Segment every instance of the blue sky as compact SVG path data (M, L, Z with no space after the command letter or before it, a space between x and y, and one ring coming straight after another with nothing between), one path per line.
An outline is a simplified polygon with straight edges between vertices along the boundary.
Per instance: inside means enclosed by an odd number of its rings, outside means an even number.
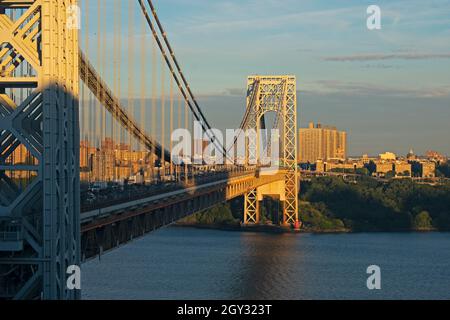
M304 127L310 121L319 121L349 131L349 154L355 155L366 153L374 154L388 150L404 154L412 147L420 154L431 148L450 155L450 1L413 1L247 0L154 0L155 5L177 55L194 91L198 95L210 122L218 128L237 127L243 114L246 77L252 74L293 74L297 76L299 95L299 124ZM379 5L382 15L382 30L369 31L366 27L366 8L372 4ZM136 7L135 41L151 43L149 36L140 32L142 17ZM90 16L94 19L97 1L90 0ZM107 24L113 24L111 5L107 11ZM123 23L128 24L126 5L123 1ZM112 43L112 25L107 34L107 43ZM113 72L107 63L106 74ZM95 38L94 31L90 30L92 42ZM125 61L122 68L128 68Z

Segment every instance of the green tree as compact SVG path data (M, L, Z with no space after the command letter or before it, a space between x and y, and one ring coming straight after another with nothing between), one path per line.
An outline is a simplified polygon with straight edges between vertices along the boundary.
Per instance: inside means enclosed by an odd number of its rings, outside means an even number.
M261 207L260 205L260 221L261 223L265 223L269 220L271 220L268 217L268 213L266 207L262 205Z
M441 177L445 177L450 178L450 162L444 162L446 163L441 163L441 164L437 166L436 171L438 176Z
M409 179L395 180L384 182L368 177L359 178L356 184L348 183L337 177L314 178L309 182L302 182L300 199L309 203L316 209L320 211L321 215L331 219L339 219L344 222L345 227L355 231L394 231L417 230L415 220L416 216L423 211L427 211L432 222L432 226L438 230L445 231L450 230L450 184L440 186L420 185ZM310 219L315 218L314 222L316 226L321 218L317 214L306 217ZM429 229L430 223L422 223L418 225ZM417 218L419 223L422 215Z
M387 172L385 176L386 179L393 179L391 178L395 177L395 171L391 170L392 171Z
M374 175L372 174L376 172L376 166L375 162L371 160L368 164L365 165L365 167L369 172L370 175Z
M421 212L415 216L414 221L414 228L417 230L430 230L432 227L432 219L427 211L423 211Z
M356 174L366 176L371 175L370 171L365 167L363 168L357 168L355 171Z
M300 201L299 208L300 212L299 217L303 223L306 230L315 231L315 232L322 231L341 231L345 230L345 226L342 220L333 217L333 214L327 210L325 205L321 203L315 204L314 205L307 202Z

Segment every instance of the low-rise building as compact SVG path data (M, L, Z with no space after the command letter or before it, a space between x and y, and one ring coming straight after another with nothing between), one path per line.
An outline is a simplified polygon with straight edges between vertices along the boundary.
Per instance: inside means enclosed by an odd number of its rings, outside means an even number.
M396 161L394 166L395 174L398 177L411 177L412 173L412 165L409 163L405 161Z
M355 160L339 161L338 160L332 161L324 161L320 159L316 161L316 171L319 172L323 172L340 171L340 170L348 172L349 171L353 171L357 169L364 168L364 164L360 161Z
M372 161L374 161L377 159L375 158L370 157L366 154L365 154L358 160L364 164L362 165L366 165L368 164Z
M379 155L380 160L391 161L395 161L396 159L396 155L393 153L389 152L385 152L385 153Z
M411 161L412 169L414 177L429 178L435 178L436 176L436 164L434 161L422 160L418 160L414 161Z
M421 164L421 170L422 178L434 178L436 175L436 163L431 161L423 161L419 164Z
M394 166L393 162L387 161L377 161L375 162L376 168L376 170L374 174L378 177L385 177L387 173L391 172L394 170Z

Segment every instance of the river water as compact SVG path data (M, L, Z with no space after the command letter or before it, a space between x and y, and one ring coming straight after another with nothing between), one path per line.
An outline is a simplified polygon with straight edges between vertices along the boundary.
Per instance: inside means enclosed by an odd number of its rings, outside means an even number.
M274 234L235 232L174 227L160 230L104 255L83 265L82 272L82 299L450 299L450 233L372 233L350 234ZM366 284L369 275L365 271L369 265L378 265L381 269L381 290L368 290Z

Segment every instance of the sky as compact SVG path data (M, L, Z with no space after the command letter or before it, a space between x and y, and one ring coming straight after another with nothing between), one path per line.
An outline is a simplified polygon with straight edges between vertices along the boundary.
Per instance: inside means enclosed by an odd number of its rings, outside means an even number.
M319 0L154 0L158 13L192 89L199 98L202 108L211 124L219 129L236 128L239 124L245 108L246 77L255 74L292 74L297 76L299 126L306 126L311 121L332 125L348 132L349 155L376 154L387 151L405 154L412 148L419 155L431 149L450 155L450 1L397 0L381 1ZM136 10L136 18L129 20L124 8L122 22L134 21L134 40L138 43L151 43L149 35L142 32L142 14ZM377 4L381 10L381 30L368 30L366 23L368 5ZM112 10L110 5L106 11L106 23L114 23ZM107 30L107 43L113 43L113 27ZM90 37L94 40L96 30L89 30ZM97 1L91 1L89 7L96 6ZM106 66L106 73L112 74L112 70ZM128 68L126 60L121 68ZM92 20L96 16L90 12Z

